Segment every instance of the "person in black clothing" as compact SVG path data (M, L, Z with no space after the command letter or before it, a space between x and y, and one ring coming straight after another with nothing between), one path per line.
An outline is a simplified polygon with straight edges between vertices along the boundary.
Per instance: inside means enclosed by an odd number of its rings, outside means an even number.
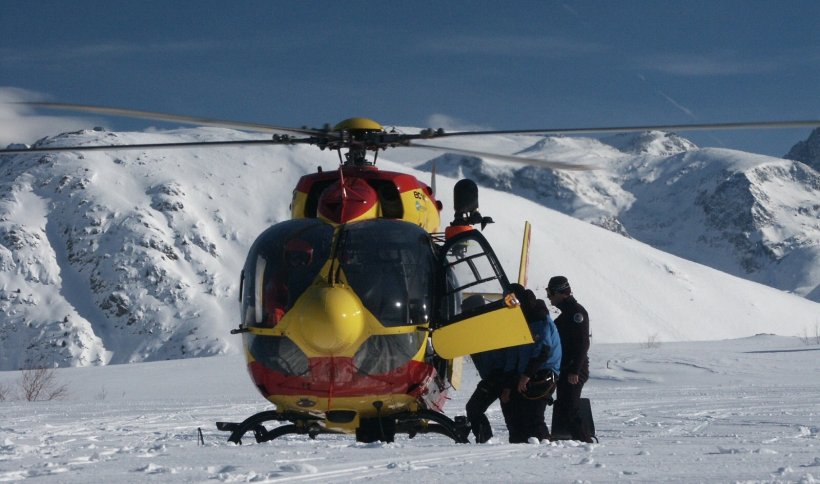
M531 290L525 290L519 300L533 337L534 343L510 348L511 361L504 367L510 369L511 385L507 385L500 398L502 411L509 433L509 443L528 443L533 437L539 442L550 439L550 433L544 415L547 406L552 404L552 398L561 360L561 349L559 335L544 301L538 300Z
M470 424L476 443L485 443L493 437L493 431L485 412L500 396L506 386L510 386L509 378L505 373L505 366L509 357L510 348L502 348L471 355L473 361L481 379L466 405L467 418ZM487 303L481 295L472 295L462 302L462 310L466 312L482 306Z
M580 414L581 396L582 389L589 376L589 367L588 350L590 345L589 318L586 309L574 298L568 279L562 275L550 278L547 289L547 295L551 303L562 312L555 320L560 337L562 349L562 359L556 394L556 400L553 411L559 421L566 422L571 434L572 439L589 443L593 442L590 431L584 427Z

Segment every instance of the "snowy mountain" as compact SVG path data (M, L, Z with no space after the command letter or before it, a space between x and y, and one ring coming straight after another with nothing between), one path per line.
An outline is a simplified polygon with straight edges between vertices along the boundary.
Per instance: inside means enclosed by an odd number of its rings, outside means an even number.
M268 225L288 219L292 188L299 177L321 166L329 170L339 163L335 153L299 146L286 147L33 154L2 157L0 184L0 369L15 369L33 362L72 367L238 353L240 340L228 332L239 324L237 295L240 269L251 243ZM755 172L754 185L776 216L722 221L720 212L700 216L725 231L747 229L775 221L789 206L801 208L799 186L816 179L817 174L799 163L721 150L684 151L669 156L670 145L663 143L636 157L597 140L523 137L528 154L614 162L614 170L569 174L445 156L438 160L452 178L438 177L439 196L448 208L457 173L504 190L520 191L525 198L488 189L481 191L481 211L498 221L485 230L508 271L517 268L521 229L525 220L534 222L531 286L543 290L549 277L560 272L570 277L578 295L593 315L593 333L598 342L716 339L772 332L792 336L813 332L820 323L819 304L737 278L662 252L544 207L547 200L575 216L609 218L632 236L651 232L696 230L697 207L737 201L728 189L747 190L741 178ZM41 140L44 145L131 143L255 138L232 130L201 128L151 133L73 132ZM816 208L792 219L791 225L767 232L782 264L809 265L817 256ZM666 209L676 216L663 218L654 212L641 215L638 199L672 193L687 210ZM406 166L419 150L395 151L398 164L380 157L379 165L383 170L408 171L425 180L428 175ZM702 245L727 252L717 262L730 261L736 254L716 235ZM516 148L523 140L504 139L475 142L474 149L489 149L481 143L493 143L501 149ZM734 169L740 181L713 179ZM754 258L765 269L769 252ZM803 239L790 235L796 227L803 227ZM449 221L453 213L445 208L443 222ZM700 244L699 235L681 239ZM788 174L793 184L779 188Z
M9 157L3 160L3 175L0 184L0 315L0 368L18 368L33 359L67 365L118 363L217 354L228 350L227 331L238 324L236 300L239 273L247 249L263 227L287 218L292 182L307 171L300 164L287 161L291 157L308 157L298 149L286 153L268 152L247 156L239 149L214 155L208 151L178 151L69 154ZM41 141L47 144L72 143L126 143L138 140L209 139L225 135L219 130L202 129L170 134L77 132Z
M507 191L620 234L640 240L654 247L741 277L820 301L820 173L809 164L730 150L699 147L676 135L659 131L605 138L601 141L585 138L553 138L520 137L517 145L499 141L496 145L510 153L552 160L598 164L602 169L589 172L556 172L545 168L498 163L481 159L447 154L420 165L420 169L431 170L434 163L438 172L453 176L468 176L487 187ZM816 131L806 144L820 137Z
M820 171L820 128L816 128L805 141L801 141L794 145L784 157L786 159L800 161L810 166L816 171Z

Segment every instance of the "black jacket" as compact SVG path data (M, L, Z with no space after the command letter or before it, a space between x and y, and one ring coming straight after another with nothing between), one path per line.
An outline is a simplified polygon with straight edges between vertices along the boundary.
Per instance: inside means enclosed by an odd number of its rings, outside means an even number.
M574 297L572 295L557 306L562 313L554 320L561 340L562 350L561 376L571 373L578 374L584 382L588 378L589 372L588 350L590 345L589 320L588 314L584 307L580 305Z

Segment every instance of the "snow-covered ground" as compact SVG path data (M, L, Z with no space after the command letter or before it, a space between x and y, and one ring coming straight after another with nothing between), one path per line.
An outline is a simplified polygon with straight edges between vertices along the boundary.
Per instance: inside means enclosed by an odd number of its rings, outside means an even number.
M58 380L70 389L66 400L32 403L15 400L0 402L0 482L339 482L368 481L402 483L437 482L669 482L817 482L820 478L820 344L805 344L800 338L760 335L731 340L650 344L593 344L591 351L591 378L584 391L592 401L600 443L508 444L499 406L491 407L489 416L498 435L490 445L456 444L438 435L398 436L395 443L358 444L351 436L287 437L257 445L249 435L241 447L226 442L227 435L214 429L216 420L240 420L267 407L244 374L243 361L236 355L171 361L57 370ZM478 377L468 362L464 385L447 406L448 415L460 415ZM14 387L18 372L1 372L0 385ZM199 444L198 429L202 430L204 445Z

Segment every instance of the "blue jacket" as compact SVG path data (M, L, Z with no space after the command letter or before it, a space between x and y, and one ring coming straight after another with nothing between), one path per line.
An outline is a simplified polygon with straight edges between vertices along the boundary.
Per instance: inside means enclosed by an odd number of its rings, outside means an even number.
M507 362L510 358L509 355L514 348L500 348L502 349L493 350L470 355L472 359L481 379L486 379L492 377L499 377L504 373Z
M562 356L560 338L555 325L551 317L547 314L546 318L534 322L529 326L535 343L482 352L470 355L482 380L495 376L528 374L531 378L538 370L547 369L558 375Z
M562 355L560 337L554 322L548 314L545 318L534 322L529 326L535 343L514 347L515 352L511 352L505 365L505 371L526 374L532 378L537 371L544 370L549 370L558 375L560 370Z

